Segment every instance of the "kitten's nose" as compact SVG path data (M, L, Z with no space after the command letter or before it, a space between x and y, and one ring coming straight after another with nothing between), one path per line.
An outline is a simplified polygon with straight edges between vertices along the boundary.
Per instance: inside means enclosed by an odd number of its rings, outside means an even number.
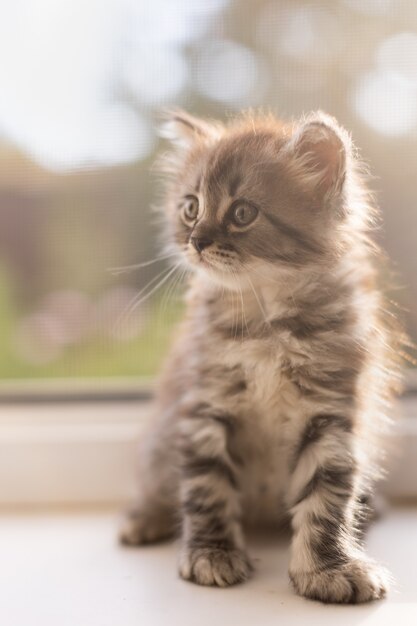
M200 253L206 248L212 244L213 242L212 240L204 237L191 237L191 241L196 250Z

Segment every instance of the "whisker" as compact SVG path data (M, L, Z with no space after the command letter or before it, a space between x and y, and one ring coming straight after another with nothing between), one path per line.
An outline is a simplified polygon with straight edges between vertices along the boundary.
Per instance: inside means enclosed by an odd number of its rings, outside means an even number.
M236 315L235 332L234 336L234 340L238 339L237 338L239 326L239 305L237 292L234 292L234 298Z
M274 284L279 284L279 281L272 278L263 274L254 268L250 268L250 269L262 278L271 282L276 283Z
M250 335L250 334L247 317L246 316L245 305L243 299L242 289L240 286L240 298L242 301L242 309L243 317L248 335Z
M154 277L142 288L139 291L132 299L128 306L125 312L130 311L131 307L135 305L136 302L149 287L159 280L162 276L168 272L170 268L168 267L163 267L165 268Z
M115 275L119 275L133 270L138 269L149 266L155 263L177 256L177 252L171 252L171 253L157 257L151 260L136 264L118 267L112 268L108 268L107 272L108 271Z
M176 296L176 292L178 289L184 277L188 270L185 266L177 275L174 275L173 279L169 284L168 288L165 292L161 302L161 313L163 317L166 312L169 302Z
M146 294L136 302L135 303L133 308L131 312L140 304L147 299L157 291L170 277L178 268L180 266L180 262L178 264L171 268L169 272Z
M166 323L166 319L167 307L173 285L177 281L177 276L174 272L174 274L170 276L161 298L157 301L157 308L156 315L158 322L158 334L161 334L161 325Z
M239 303L238 296L237 292L233 291L233 323L232 328L234 339L235 341L237 338L239 327ZM237 276L235 271L231 268L232 274L237 283Z
M239 264L243 267L242 268L248 271L252 271L258 275L262 278L279 285L279 281L269 276L264 275L264 274L252 267L242 262Z
M269 323L267 319L266 313L261 303L257 293L251 280L249 276L249 274L247 277L250 285L254 294L261 312L264 318L265 323L269 325Z
M158 333L161 334L161 324L166 322L166 315L168 304L174 297L176 288L186 271L186 268L180 272L172 277L169 281L168 286L163 295L162 299L158 305Z
M243 319L242 322L244 321L248 335L250 335L250 333L247 321L244 305L243 295L241 286L239 285L240 294L241 298L242 308L242 315ZM243 339L243 322L242 324L242 341Z
M123 312L117 322L117 326L121 326L122 324L140 304L146 300L161 287L180 265L180 261L173 268L166 268L150 281L139 292L132 300ZM158 283L147 293L145 293L153 283Z
M170 298L172 289L178 278L178 274L176 275L174 274L168 284L165 290L164 291L162 298L159 305L159 313L162 318L165 314L168 302Z

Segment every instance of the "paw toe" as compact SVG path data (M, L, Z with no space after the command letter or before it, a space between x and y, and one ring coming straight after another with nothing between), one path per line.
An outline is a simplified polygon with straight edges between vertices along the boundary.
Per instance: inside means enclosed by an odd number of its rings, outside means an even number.
M327 603L335 603L356 604L381 599L386 595L388 587L389 577L386 571L375 564L364 560L355 560L348 563L341 569L335 571L307 572L294 572L289 575L297 593L311 599Z
M242 550L234 549L199 548L194 550L185 552L182 556L179 569L181 577L201 585L224 587L240 583L246 580L250 575L252 571L252 567L247 556Z

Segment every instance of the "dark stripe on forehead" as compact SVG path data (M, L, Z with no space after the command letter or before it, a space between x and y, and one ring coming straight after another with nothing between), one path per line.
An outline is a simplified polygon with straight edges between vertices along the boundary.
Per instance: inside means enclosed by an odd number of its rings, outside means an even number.
M229 195L232 197L236 195L238 189L242 182L242 179L240 175L236 173L231 179L229 185Z
M303 247L304 249L316 254L322 252L322 250L318 243L312 240L306 236L296 228L286 223L276 216L269 214L265 212L264 214L270 223L282 234L290 238L299 245Z
M208 205L217 206L222 193L227 193L231 196L235 196L239 187L245 182L241 171L251 171L262 162L263 168L270 159L270 155L267 150L272 134L263 132L254 136L252 132L242 133L225 140L221 140L212 152L208 162L205 176L206 192L208 196Z
M229 181L234 179L235 161L233 156L227 155L222 156L216 155L215 159L210 163L205 176L205 189L207 200L207 205L212 207L217 208L221 199L222 195L229 192Z
M196 181L195 186L194 188L196 192L199 192L201 188L202 180L202 174L200 174Z

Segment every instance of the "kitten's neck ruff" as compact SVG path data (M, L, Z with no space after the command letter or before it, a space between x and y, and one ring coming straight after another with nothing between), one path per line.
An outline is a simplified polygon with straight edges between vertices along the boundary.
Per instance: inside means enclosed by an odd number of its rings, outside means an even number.
M198 305L199 312L210 311L209 317L215 323L229 323L232 329L239 323L250 336L253 330L256 337L265 326L276 325L282 319L304 319L311 316L315 318L343 315L343 312L355 305L362 297L364 278L369 277L370 265L364 262L360 268L349 255L339 259L331 266L312 266L301 271L281 271L281 267L269 273L259 272L245 277L231 289L215 282L209 275L202 273L195 274L191 282L187 300Z
M202 274L193 275L187 300L191 302L196 300L204 306L216 302L216 310L221 316L228 315L242 319L243 324L249 324L255 327L261 326L276 318L296 315L299 309L298 305L301 295L313 289L320 290L320 284L318 280L318 270L307 272L289 272L276 271L275 276L272 272L268 275L257 273L245 276L235 283L234 287L226 287L212 280L209 276Z

